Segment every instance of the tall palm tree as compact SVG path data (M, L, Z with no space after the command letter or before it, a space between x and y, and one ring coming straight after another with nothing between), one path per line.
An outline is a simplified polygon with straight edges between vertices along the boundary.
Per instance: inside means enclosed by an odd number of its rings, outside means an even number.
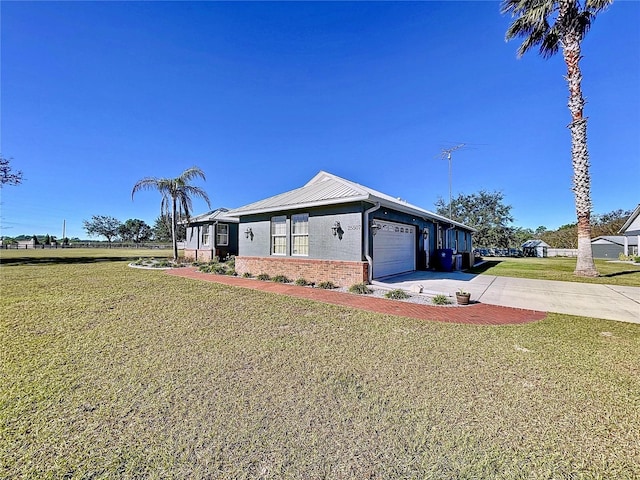
M177 238L176 234L178 217L189 219L192 211L192 202L191 197L202 197L210 208L210 201L205 191L200 188L189 184L189 182L195 178L201 178L205 180L204 172L199 168L194 166L185 170L178 178L165 178L147 177L140 180L134 185L132 192L132 201L136 192L143 190L156 190L160 192L162 197L161 208L161 215L169 216L171 220L171 224L173 251L174 261L178 258Z
M592 206L590 188L589 158L587 146L587 118L583 116L585 101L582 94L581 85L582 75L579 63L581 56L581 44L597 14L607 8L614 0L503 0L501 10L503 14L511 14L514 19L506 34L506 40L511 40L517 37L524 39L518 50L518 57L522 57L532 47L537 46L543 58L548 58L556 54L561 47L567 68L567 79L569 90L568 108L571 114L571 122L568 126L571 133L573 173L573 187L578 225L578 252L576 268L574 274L578 276L598 276L591 249L591 223L590 219Z

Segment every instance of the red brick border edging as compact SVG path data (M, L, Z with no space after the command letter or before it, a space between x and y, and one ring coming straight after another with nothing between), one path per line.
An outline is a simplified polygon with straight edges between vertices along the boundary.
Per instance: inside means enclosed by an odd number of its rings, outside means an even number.
M541 320L547 316L546 312L478 303L462 307L446 307L426 305L371 297L322 289L298 286L294 285L199 272L196 268L190 267L167 270L168 274L181 277L218 283L238 287L247 288L314 300L337 305L347 306L378 313L402 316L424 320L461 324L482 325L508 325L523 324Z

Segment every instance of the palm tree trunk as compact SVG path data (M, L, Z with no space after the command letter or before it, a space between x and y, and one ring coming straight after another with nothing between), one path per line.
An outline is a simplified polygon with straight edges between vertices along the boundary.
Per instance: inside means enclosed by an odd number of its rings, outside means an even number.
M569 98L568 107L571 113L572 121L568 127L571 133L572 147L573 181L573 190L575 199L577 219L578 251L576 268L574 272L576 276L594 277L599 276L593 259L591 244L591 231L590 216L592 206L590 192L589 156L587 145L587 119L583 116L584 100L581 89L582 74L579 65L581 54L581 40L579 35L573 32L567 32L562 38L563 54L567 67L567 80L569 88ZM560 2L565 5L571 2Z
M176 209L177 211L176 202L175 196L172 200L171 224L172 230L172 237L173 255L174 261L178 261L177 233L177 228Z

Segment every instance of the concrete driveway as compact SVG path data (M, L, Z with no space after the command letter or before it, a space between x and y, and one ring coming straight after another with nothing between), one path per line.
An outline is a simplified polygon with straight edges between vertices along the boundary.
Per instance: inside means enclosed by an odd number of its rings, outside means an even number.
M461 272L431 272L417 271L406 274L375 280L373 284L386 288L410 290L412 286L421 285L425 294L442 294L453 296L457 290L461 289L471 293L471 300L488 304L622 321L640 324L640 287L626 287L622 286L526 279L472 274Z

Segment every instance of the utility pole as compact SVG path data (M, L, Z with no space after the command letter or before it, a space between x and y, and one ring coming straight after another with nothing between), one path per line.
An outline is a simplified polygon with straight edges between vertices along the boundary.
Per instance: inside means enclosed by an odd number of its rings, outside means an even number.
M449 219L453 220L452 219L452 152L453 152L466 146L462 143L455 146L446 149L442 149L441 154L441 158L448 160L449 176Z

